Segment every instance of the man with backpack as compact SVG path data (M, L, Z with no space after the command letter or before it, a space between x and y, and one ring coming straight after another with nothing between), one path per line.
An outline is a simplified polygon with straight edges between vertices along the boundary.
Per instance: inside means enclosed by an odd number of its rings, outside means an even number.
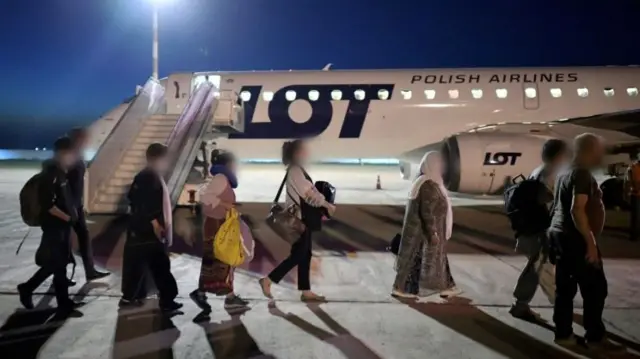
M526 255L528 261L518 280L513 293L515 301L509 312L515 317L527 320L537 320L537 314L531 310L529 305L535 294L540 281L540 273L549 256L549 250L546 232L550 223L550 211L554 196L554 188L556 176L559 170L567 161L569 157L569 150L567 145L564 141L557 139L550 139L544 143L541 155L543 163L532 172L528 179L521 182L507 191L505 201L507 211L517 238L516 251Z
M69 133L69 137L72 141L77 158L77 160L69 170L67 176L70 189L75 210L78 215L78 220L74 223L73 228L76 234L78 241L79 251L82 259L85 272L86 280L90 281L108 276L110 273L96 270L94 264L90 236L87 226L83 204L84 182L84 178L86 170L83 154L89 139L89 135L85 128L74 128ZM70 287L76 284L71 278L69 282Z
M53 275L53 284L59 313L69 314L79 305L69 298L68 291L68 280L66 274L66 267L72 260L70 237L71 228L78 218L68 184L67 172L76 160L76 156L71 139L67 137L63 137L56 140L53 147L54 158L43 165L43 170L28 181L20 194L21 213L25 222L32 226L40 226L42 230L41 242L35 256L36 264L41 267L27 282L18 285L18 290L21 303L27 309L33 309L32 294L49 276Z

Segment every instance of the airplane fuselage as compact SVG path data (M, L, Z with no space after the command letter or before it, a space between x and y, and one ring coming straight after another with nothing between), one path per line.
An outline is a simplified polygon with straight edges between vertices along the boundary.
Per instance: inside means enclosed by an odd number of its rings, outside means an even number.
M218 146L232 151L243 159L277 159L280 155L280 145L284 139L309 138L317 156L327 159L350 158L402 158L413 150L442 141L446 137L486 126L512 123L529 124L544 124L563 119L636 109L640 107L640 97L637 93L640 83L640 68L628 67L576 68L451 69L425 70L299 71L184 73L174 74L163 80L165 84L168 110L179 113L188 100L194 86L201 81L210 81L221 89L236 91L245 102L245 132L216 140ZM618 140L632 140L622 135Z

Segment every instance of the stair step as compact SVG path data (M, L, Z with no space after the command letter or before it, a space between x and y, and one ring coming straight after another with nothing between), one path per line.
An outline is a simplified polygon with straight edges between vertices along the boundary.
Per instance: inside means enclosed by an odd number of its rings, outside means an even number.
M125 157L122 162L124 164L131 164L140 166L140 168L144 165L146 161L145 157L139 157L129 156L125 156Z
M162 143L166 142L167 138L168 137L163 136L147 137L140 137L140 136L136 139L135 143L138 144L144 144L148 145L152 143Z
M154 129L143 129L139 134L137 138L152 138L157 139L161 138L163 142L164 141L169 138L170 134L171 136L171 131L166 131Z
M129 157L136 158L146 158L146 153L145 155L146 149L142 150L138 149L129 149L125 154L125 158Z
M115 172L121 171L138 173L144 166L144 164L132 163L128 163L123 161L118 167L119 168Z
M123 214L128 212L128 205L122 204L99 203L95 203L92 207L91 213L98 214Z
M128 178L112 177L109 181L105 188L113 186L113 187L117 187L128 186L132 184L133 178L134 177Z
M146 121L145 120L144 126L152 126L169 127L173 127L177 124L177 119L165 120L154 119L150 119Z
M173 119L175 123L179 117L179 115L171 114L157 114L149 117L148 120L169 120Z
M136 142L129 148L132 150L139 150L146 151L149 146L152 142L148 143L140 143ZM163 144L167 141L156 141Z
M129 189L130 185L123 185L119 186L109 186L104 189L101 193L102 194L119 195L123 195L127 193Z
M116 204L118 205L123 204L128 205L128 202L124 194L100 194L98 197L98 203L109 204Z
M138 171L136 170L129 170L118 168L113 175L112 179L127 179L131 181L132 181L135 176L137 175Z

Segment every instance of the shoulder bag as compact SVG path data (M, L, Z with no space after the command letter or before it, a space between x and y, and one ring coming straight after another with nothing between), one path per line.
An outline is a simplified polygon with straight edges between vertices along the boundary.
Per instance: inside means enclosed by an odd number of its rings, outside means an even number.
M276 195L266 220L267 225L284 240L291 244L295 243L306 229L306 225L302 221L297 215L300 210L300 205L290 196L294 204L284 209L278 202L285 185L289 172L289 168L288 168Z

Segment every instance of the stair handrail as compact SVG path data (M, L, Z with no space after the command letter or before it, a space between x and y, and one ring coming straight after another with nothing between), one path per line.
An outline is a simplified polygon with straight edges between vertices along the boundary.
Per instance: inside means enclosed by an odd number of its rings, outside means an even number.
M181 138L178 146L182 149L173 160L174 160L172 168L174 169L168 179L168 184L170 192L171 203L175 206L178 198L183 189L184 181L188 175L187 171L191 170L195 157L199 148L200 140L206 131L208 119L213 116L214 104L216 97L215 93L219 90L213 85L207 92L205 97L188 129ZM187 141L193 137L196 141L189 145Z
M189 120L185 120L186 116L188 116L198 96L200 96L202 90L206 95L213 88L212 84L208 82L204 82L199 84L192 93L191 97L187 103L185 107L177 121L168 139L166 144L170 149L170 150L174 147L175 139L186 124L190 122ZM200 101L198 105L197 111L199 111L202 104L206 99L205 95ZM198 112L192 118L193 121L197 116ZM208 90L204 89L208 87Z
M85 208L90 212L97 199L99 194L99 190L104 183L113 177L117 165L120 164L126 152L134 142L144 123L144 120L150 116L157 113L162 104L165 100L164 92L164 88L157 79L150 78L139 93L131 103L114 128L105 139L94 156L92 162L88 168L85 183L86 190L84 192L86 195L84 199ZM118 133L124 131L122 125L132 123L126 120L131 111L140 100L144 95L148 95L149 101L147 108L131 126L135 127L126 129L127 136L126 141L119 143L109 140ZM106 157L109 151L115 152ZM105 157L105 161L100 159ZM96 176L95 171L99 171ZM108 163L112 163L111 167ZM114 156L117 157L114 161Z

